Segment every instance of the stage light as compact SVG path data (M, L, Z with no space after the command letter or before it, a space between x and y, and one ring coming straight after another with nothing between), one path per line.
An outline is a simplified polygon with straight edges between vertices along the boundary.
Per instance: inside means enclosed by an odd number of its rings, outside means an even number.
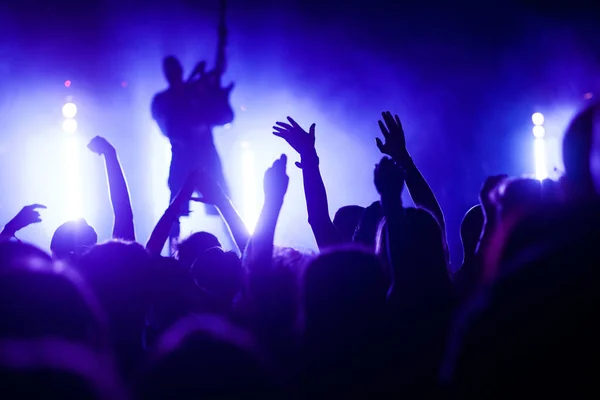
M256 185L255 166L254 155L248 143L246 142L241 142L242 151L242 155L241 159L243 196L244 201L243 208L243 219L246 226L251 234L254 230L258 218L259 211L257 206L256 193Z
M532 121L535 126L540 126L544 124L544 117L542 113L537 112L532 115Z
M64 156L65 170L66 174L65 179L67 185L65 194L68 215L66 216L68 220L73 220L82 217L82 207L81 194L79 164L78 138L75 136L70 136L65 138ZM66 120L70 122L75 120Z
M64 85L67 89L68 88L71 86L72 82L70 80L66 80L64 83Z
M545 134L545 129L543 126L537 125L535 127L534 125L532 132L534 137L537 138L544 138Z
M536 138L534 141L534 148L535 166L536 172L535 170L536 179L541 180L548 178L548 173L546 159L546 151L545 140L542 138Z
M65 104L64 105L62 109L62 113L65 118L71 119L75 117L77 113L77 107L74 103L70 102L69 102Z
M65 119L62 124L62 128L64 132L70 134L74 134L77 130L78 125L76 120L74 119Z

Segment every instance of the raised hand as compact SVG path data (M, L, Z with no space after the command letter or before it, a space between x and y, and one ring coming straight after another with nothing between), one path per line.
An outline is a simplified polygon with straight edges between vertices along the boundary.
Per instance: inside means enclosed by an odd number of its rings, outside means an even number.
M274 135L284 139L290 146L302 156L306 156L312 154L315 150L315 131L316 125L313 123L310 127L308 133L294 120L290 117L286 117L290 123L278 122L273 127L274 131ZM297 167L301 168L301 163L296 163Z
M374 170L374 181L376 189L380 195L385 196L389 195L400 196L404 185L404 172L393 160L387 157L383 157L378 165L377 163Z
M270 200L280 202L282 202L287 190L289 182L289 178L286 172L287 166L287 156L283 153L265 173L264 180L265 201Z
M390 112L382 112L383 121L379 119L378 123L381 131L384 137L385 143L378 138L376 138L376 143L381 153L386 154L393 158L395 161L400 162L409 156L406 147L405 136L400 119L397 114L393 117Z
M90 141L88 145L88 149L97 154L100 155L114 154L116 151L114 147L107 140L100 136L96 136Z
M32 224L41 222L41 216L38 209L46 209L46 206L39 204L34 204L23 207L22 209L6 226L5 230L11 234L13 234L22 229Z

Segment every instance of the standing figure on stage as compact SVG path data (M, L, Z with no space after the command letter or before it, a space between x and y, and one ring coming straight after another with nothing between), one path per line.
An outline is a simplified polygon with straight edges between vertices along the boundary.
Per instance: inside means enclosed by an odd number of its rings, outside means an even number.
M183 77L183 69L181 63L173 56L166 57L163 61L163 71L169 87L165 90L155 95L151 106L152 114L163 134L170 139L172 154L168 183L172 201L182 187L189 173L194 170L202 169L219 184L227 194L228 188L223 172L221 162L212 135L212 128L232 122L234 117L229 101L229 95L233 86L222 87L221 78L225 70L225 49L226 29L224 23L224 0L222 2L216 65L212 71L205 72L206 62L200 62L185 81ZM179 238L179 224L176 224L172 232L171 238ZM211 206L207 206L207 213L215 216L216 210ZM189 215L189 204L181 211L181 216Z

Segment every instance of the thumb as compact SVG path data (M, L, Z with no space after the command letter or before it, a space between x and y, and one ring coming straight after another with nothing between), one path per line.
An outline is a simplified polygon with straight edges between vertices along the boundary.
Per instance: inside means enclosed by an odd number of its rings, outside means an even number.
M304 168L303 167L301 163L299 162L295 162L295 166L300 169Z
M384 153L383 146L384 146L382 142L379 138L376 138L376 144L378 148L380 151L380 152Z

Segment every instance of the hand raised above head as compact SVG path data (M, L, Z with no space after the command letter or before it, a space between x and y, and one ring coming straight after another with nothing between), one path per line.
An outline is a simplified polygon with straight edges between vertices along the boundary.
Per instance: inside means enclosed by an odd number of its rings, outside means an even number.
M315 132L316 124L313 123L310 127L308 132L303 129L295 120L290 117L286 117L290 123L278 122L273 127L274 131L274 135L284 139L290 146L302 156L307 155L315 151Z
M404 183L404 170L396 164L393 160L387 157L383 157L379 163L375 165L374 174L374 181L376 189L380 195L400 195L403 189Z
M7 225L7 230L10 230L12 234L32 224L41 222L41 216L38 210L41 209L46 209L46 206L39 204L34 204L23 207L17 214Z
M408 157L408 153L406 149L406 145L405 136L401 122L398 115L392 116L391 112L382 112L383 121L379 119L378 123L381 131L384 137L385 142L383 142L378 138L376 138L376 142L377 146L382 153L388 155L398 162L400 162Z
M95 136L88 144L88 149L95 153L99 155L105 155L116 152L115 148L104 138L99 136Z
M287 191L289 182L289 178L287 174L287 156L283 153L264 174L264 184L265 200L283 201L283 199Z

